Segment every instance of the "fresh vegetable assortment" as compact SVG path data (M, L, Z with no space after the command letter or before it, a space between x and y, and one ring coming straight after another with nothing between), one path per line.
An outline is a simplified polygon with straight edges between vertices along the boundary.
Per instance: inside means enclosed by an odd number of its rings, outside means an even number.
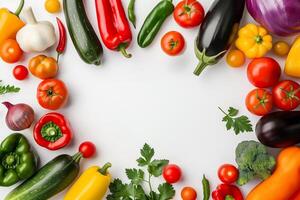
M299 182L299 171L300 149L294 145L300 144L299 129L300 112L296 110L300 104L300 86L296 78L300 77L300 39L299 35L291 46L283 39L276 41L272 34L284 36L299 33L300 17L295 14L300 7L297 2L290 0L267 1L251 0L215 0L206 14L199 0L161 0L145 18L137 35L137 44L143 49L154 43L160 43L154 40L169 16L173 15L173 19L180 27L188 29L199 26L199 31L194 44L195 53L199 63L193 74L198 75L208 66L217 64L227 52L226 63L233 68L240 68L249 63L245 72L249 82L255 87L249 93L245 92L245 106L250 113L261 117L256 124L255 130L258 141L241 141L235 149L235 160L237 165L229 164L221 165L215 174L221 182L212 192L209 181L204 174L201 181L203 194L197 193L198 186L184 186L180 195L183 200L209 199L218 200L295 200L300 199ZM122 200L168 200L176 197L173 185L184 179L184 171L177 164L170 164L168 159L154 159L154 149L146 143L140 151L141 156L137 160L138 167L125 170L129 183L124 182L110 174L111 163L105 163L102 167L92 166L88 168L76 179L79 173L79 163L82 158L91 158L96 152L96 146L91 142L87 141L80 144L78 153L73 156L65 154L60 155L39 168L36 153L31 150L29 142L21 133L13 133L4 139L0 145L0 186L10 186L20 181L25 181L6 196L5 200L40 200L48 199L72 185L64 197L65 200L93 200L97 199ZM59 13L63 6L67 30L63 21L56 17L57 27L49 21L37 21L31 7L23 9L25 0L20 0L19 6L14 13L5 8L0 8L0 58L8 64L16 63L11 73L17 80L21 81L29 77L28 71L34 76L41 79L36 91L36 99L40 106L47 110L59 110L67 104L69 97L67 85L58 76L59 62L60 55L66 51L67 34L69 34L74 46L82 60L89 64L100 65L103 60L103 47L87 16L83 0L62 0L62 6L59 0L45 0L43 9L52 14ZM39 120L35 121L35 112L32 107L24 103L12 104L3 99L3 104L7 107L6 126L13 131L32 130L34 141L41 147L52 151L68 147L75 135L66 116L57 111L44 114ZM127 58L132 56L126 51L134 41L129 22L135 27L139 27L135 5L139 1L129 0L126 13L124 8L125 4L120 0L95 0L95 7L100 35L103 43L108 49L121 52ZM231 107L226 111L219 107L227 130L233 130L236 135L253 131L253 124L246 115L240 115L238 109ZM183 33L175 28L165 33L160 41L161 48L168 56L180 55L186 45ZM255 178L263 180L247 195L238 187L244 185ZM243 24L239 27L244 11L245 3L249 12L258 23ZM0 95L19 92L20 88L13 85L0 84ZM266 147L283 148L277 158L270 154ZM17 63L28 58L27 53L32 53L31 58L26 66ZM49 52L55 44L57 57L53 58ZM281 66L274 55L285 59L285 66ZM156 188L152 181L153 177L163 181ZM275 108L283 111L273 112ZM272 49L275 55L269 54ZM288 76L295 78L291 81Z

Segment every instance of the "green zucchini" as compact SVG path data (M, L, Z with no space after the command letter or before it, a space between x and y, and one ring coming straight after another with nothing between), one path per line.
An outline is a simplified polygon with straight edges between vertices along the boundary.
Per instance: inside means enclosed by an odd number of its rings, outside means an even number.
M69 155L62 155L58 156L49 162L45 165L34 175L9 193L5 198L5 200L45 200L50 198L58 193L62 191L67 187L74 181L77 176L79 172L79 162L81 157L81 153L76 153L73 157Z
M70 36L75 47L82 60L89 64L100 65L102 60L103 53L103 49L99 39L87 17L84 6L83 0L64 0L63 3L64 11L67 25Z

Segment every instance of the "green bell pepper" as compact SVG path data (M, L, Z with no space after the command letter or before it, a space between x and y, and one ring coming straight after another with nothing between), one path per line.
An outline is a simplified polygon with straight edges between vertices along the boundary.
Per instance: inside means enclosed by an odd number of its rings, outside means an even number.
M18 133L14 133L5 138L2 142L0 146L0 186L11 186L19 181L27 179L35 173L37 169L37 160L34 154L30 149L30 145L28 141L22 134Z

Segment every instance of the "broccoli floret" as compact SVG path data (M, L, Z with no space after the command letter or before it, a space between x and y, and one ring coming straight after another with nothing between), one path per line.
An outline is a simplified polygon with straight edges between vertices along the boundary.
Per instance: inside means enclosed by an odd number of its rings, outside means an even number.
M264 180L270 176L275 166L276 162L275 163L275 158L269 154L268 153L266 147L260 143L255 141L243 141L237 146L236 151L236 163L238 164L239 172L239 178L237 182L238 185L243 185L247 183L255 177L257 177Z

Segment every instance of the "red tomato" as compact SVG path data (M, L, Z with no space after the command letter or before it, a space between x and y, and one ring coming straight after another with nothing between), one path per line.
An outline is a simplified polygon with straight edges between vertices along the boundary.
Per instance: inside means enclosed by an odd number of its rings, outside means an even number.
M181 194L182 200L196 200L197 196L197 193L194 188L190 187L184 187L181 192Z
M169 184L175 183L179 181L181 177L181 171L180 167L174 164L170 164L166 166L163 170L163 176L166 181L166 182L171 183Z
M66 85L61 80L55 79L46 79L39 84L37 91L37 96L38 102L43 108L52 110L56 110L60 108L67 102L68 98L68 91Z
M272 94L266 90L264 89L254 89L247 95L246 100L246 106L249 111L254 114L260 116L266 115L268 113L272 110L273 104Z
M91 142L87 141L82 143L81 143L79 147L79 151L82 155L84 158L88 158L92 157L95 153L96 152L96 148L94 144Z
M178 55L183 49L185 45L185 41L182 35L178 32L174 31L170 31L163 36L161 40L161 47L166 54L173 56Z
M23 54L23 52L20 47L16 40L11 39L7 39L1 44L0 49L0 56L3 60L4 61L8 63L14 63L20 60Z
M196 0L183 0L177 4L174 11L173 16L176 22L181 26L185 28L191 28L197 26L201 24L204 18L205 14L205 12L201 4Z
M277 108L288 111L293 110L299 106L300 104L300 85L297 83L293 81L289 80L285 80L277 84L273 89L273 98L274 104Z
M278 81L280 77L281 73L281 69L279 64L278 63L278 62L271 58L267 57L262 57L264 58L256 58L252 60L248 66L247 73L248 78L251 83L255 86L261 88L265 88L274 86Z
M218 170L218 175L219 179L224 183L229 184L231 184L238 180L239 173L238 169L233 165L229 164L223 164Z
M25 66L21 65L17 65L13 70L13 74L16 79L19 80L23 80L27 78L28 74L28 70Z

